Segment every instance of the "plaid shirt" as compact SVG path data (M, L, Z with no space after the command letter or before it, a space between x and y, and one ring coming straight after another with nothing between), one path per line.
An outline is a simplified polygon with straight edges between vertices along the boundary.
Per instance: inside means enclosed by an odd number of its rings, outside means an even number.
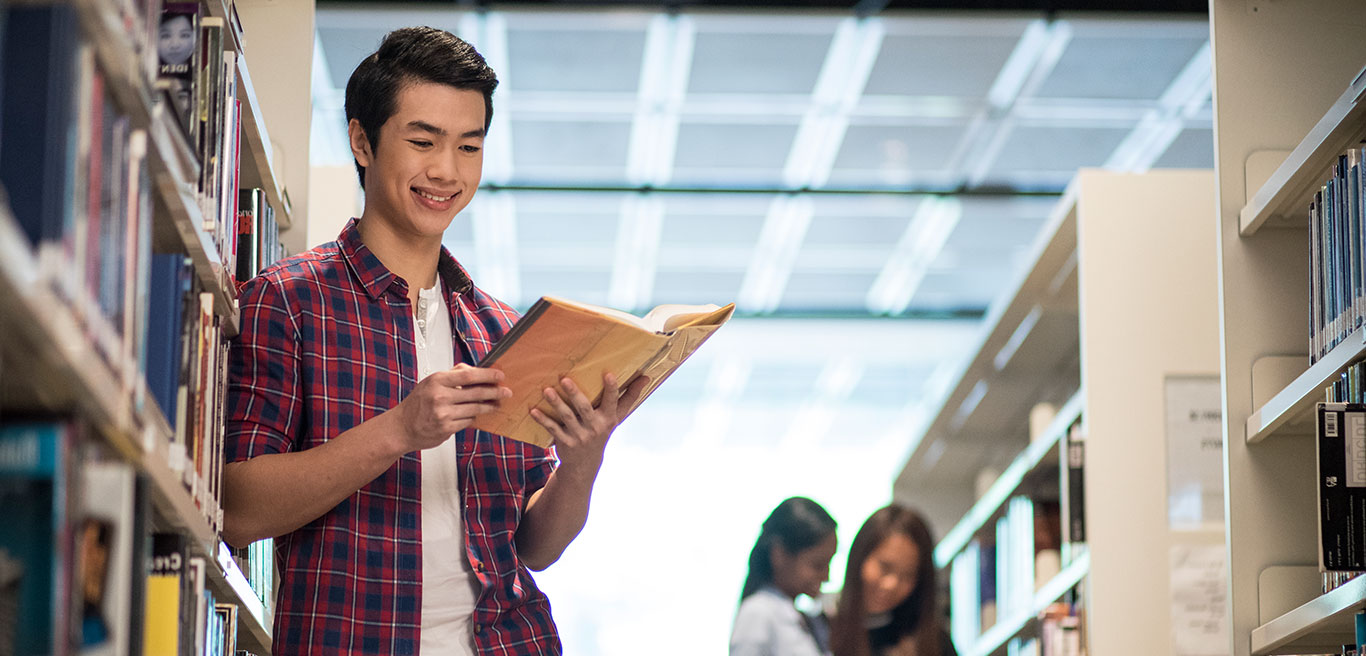
M415 385L416 366L412 308L406 282L386 269L361 241L354 218L335 241L278 263L247 283L241 298L241 332L230 353L225 461L240 462L260 455L310 449L397 405ZM383 474L313 522L275 540L281 578L273 633L275 654L416 654L419 643L421 603L420 460L416 452L406 454ZM464 430L456 436L469 561L483 587L471 621L479 654L498 656L558 654L562 649L547 601L518 557L514 541L526 497L545 484L555 465L550 451L480 431ZM476 363L517 320L515 311L474 287L456 261L443 249L438 270L448 289L456 362Z

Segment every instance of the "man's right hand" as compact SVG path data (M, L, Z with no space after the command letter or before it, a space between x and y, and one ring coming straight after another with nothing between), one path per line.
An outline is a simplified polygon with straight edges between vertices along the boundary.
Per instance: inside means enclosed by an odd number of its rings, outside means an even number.
M500 399L511 397L511 389L499 385L505 376L500 370L474 367L462 363L452 368L434 373L418 382L410 394L394 409L402 429L398 446L403 454L438 446L455 433L468 427L478 415L495 410Z

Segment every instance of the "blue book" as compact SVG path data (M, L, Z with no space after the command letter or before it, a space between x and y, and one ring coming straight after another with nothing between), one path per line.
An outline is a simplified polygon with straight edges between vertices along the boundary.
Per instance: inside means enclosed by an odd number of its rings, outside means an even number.
M25 656L68 652L70 646L77 643L78 598L73 594L72 571L75 538L71 527L72 515L69 506L74 496L71 489L72 431L68 425L54 422L0 425L0 527L0 559L19 568L18 615L12 638L13 655Z
M35 6L7 6L6 36L3 45L0 97L0 132L5 136L0 145L0 180L8 191L12 212L36 248L41 242L60 241L72 225L78 113L78 56L80 32L76 10L72 3Z
M149 389L170 424L174 429L178 382L179 378L185 295L189 293L192 282L192 274L184 256L177 254L153 254L150 266L150 294L147 321L146 350L147 356L146 377Z

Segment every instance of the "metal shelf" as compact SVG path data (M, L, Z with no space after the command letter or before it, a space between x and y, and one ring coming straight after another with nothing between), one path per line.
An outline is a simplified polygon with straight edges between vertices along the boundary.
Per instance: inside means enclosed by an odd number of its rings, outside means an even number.
M1323 390L1335 380L1346 368L1366 355L1366 326L1357 330L1251 414L1245 422L1245 440L1250 444L1260 442L1288 425L1301 425L1305 423L1315 404L1323 399Z
M1250 638L1253 655L1321 653L1336 652L1341 646L1355 641L1354 615L1366 605L1366 576L1359 576L1336 588L1253 630Z
M1244 207L1239 214L1240 232L1244 237L1256 234L1260 228L1268 226L1296 226L1308 229L1307 210L1313 194L1328 177L1340 153L1366 137L1366 103L1361 102L1366 93L1366 70L1363 70Z

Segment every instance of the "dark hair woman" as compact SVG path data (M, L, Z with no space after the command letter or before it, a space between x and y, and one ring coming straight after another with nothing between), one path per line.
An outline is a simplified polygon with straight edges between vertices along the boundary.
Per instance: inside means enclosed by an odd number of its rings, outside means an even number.
M730 641L730 656L821 656L827 653L823 632L814 620L794 607L798 595L819 596L821 585L829 579L829 564L837 548L836 522L818 503L803 497L792 497L779 504L764 523L749 558L749 573L744 585Z
M945 656L956 653L939 617L938 596L933 559L933 538L927 522L917 511L903 506L891 505L878 510L865 521L852 543L845 578L831 629L831 646L834 656Z

